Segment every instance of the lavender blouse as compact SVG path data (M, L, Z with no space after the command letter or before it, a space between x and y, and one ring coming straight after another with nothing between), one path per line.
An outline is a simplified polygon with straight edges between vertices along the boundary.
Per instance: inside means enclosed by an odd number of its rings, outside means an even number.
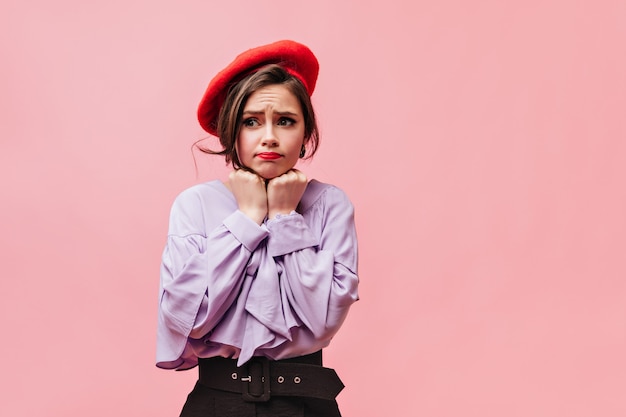
M308 185L296 211L258 225L239 210L233 195L220 180L192 186L177 197L172 207L167 242L162 259L157 338L157 367L183 370L196 366L198 357L224 356L238 359L239 366L255 355L278 359L308 354L327 346L343 322L352 303L357 300L357 245L352 205L341 189L313 180Z

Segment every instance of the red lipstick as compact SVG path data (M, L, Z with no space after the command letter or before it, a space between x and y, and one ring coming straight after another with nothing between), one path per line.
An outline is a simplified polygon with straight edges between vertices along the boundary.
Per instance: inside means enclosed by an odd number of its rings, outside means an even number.
M258 157L265 160L274 160L280 158L281 156L280 154L273 152L263 152L256 155L258 156Z

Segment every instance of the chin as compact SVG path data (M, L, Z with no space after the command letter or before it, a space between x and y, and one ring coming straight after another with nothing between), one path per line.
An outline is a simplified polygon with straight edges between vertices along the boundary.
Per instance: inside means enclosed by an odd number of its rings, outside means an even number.
M287 172L288 170L281 171L271 170L263 170L259 171L255 171L258 175L266 180L270 180L272 179L280 176Z
M283 174L279 174L273 173L274 174L267 173L269 174L261 173L257 173L259 176L266 180L270 180L279 176Z

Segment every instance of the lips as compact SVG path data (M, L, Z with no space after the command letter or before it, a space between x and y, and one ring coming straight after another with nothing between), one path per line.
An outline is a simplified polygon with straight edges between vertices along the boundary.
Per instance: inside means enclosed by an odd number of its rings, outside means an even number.
M274 160L280 158L281 156L280 154L273 152L263 152L258 154L257 153L257 157L264 160Z

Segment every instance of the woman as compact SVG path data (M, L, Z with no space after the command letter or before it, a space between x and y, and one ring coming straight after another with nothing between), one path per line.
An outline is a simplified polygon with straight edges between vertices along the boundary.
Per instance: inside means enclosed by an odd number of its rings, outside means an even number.
M168 238L162 261L158 328L157 367L181 370L199 366L199 379L180 416L340 416L335 399L343 385L333 370L322 367L321 349L327 346L343 322L352 303L357 300L357 250L352 205L344 193L336 187L312 180L294 167L298 159L313 156L318 146L318 131L310 98L317 80L318 61L306 46L292 41L282 41L245 51L211 81L199 106L198 115L201 126L220 140L224 150L212 153L223 155L234 166L227 182L213 181L191 187L176 198L171 211Z

